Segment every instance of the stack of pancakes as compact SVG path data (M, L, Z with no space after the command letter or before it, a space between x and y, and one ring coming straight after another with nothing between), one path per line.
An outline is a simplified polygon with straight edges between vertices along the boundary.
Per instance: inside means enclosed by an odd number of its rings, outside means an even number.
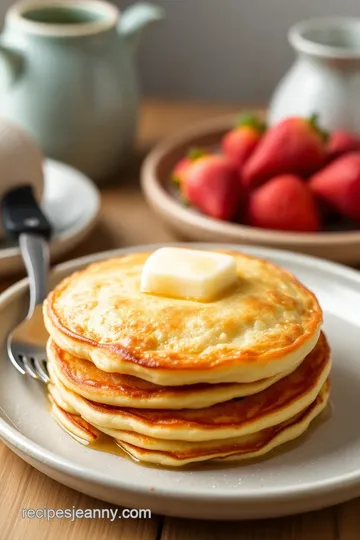
M322 311L314 295L287 272L265 261L232 251L237 263L238 284L222 297L208 303L146 294L140 291L141 271L150 253L137 253L97 263L63 280L49 295L44 305L44 320L50 335L48 343L49 393L55 417L68 432L91 444L109 436L134 459L167 466L176 466L212 459L240 459L261 456L276 447L301 435L326 406L329 396L330 349L321 328Z

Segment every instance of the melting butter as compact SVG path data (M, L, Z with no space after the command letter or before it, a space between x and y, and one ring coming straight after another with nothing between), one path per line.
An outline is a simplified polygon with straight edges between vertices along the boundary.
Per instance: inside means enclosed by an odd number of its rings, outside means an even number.
M164 247L153 252L144 264L141 279L141 291L156 295L185 299L194 299L207 302L219 297L224 290L230 289L238 281L236 262L235 258L230 255L216 252L172 247Z

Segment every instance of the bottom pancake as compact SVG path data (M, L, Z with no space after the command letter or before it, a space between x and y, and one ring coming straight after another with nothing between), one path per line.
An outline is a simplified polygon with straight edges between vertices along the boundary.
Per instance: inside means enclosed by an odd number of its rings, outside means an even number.
M277 447L297 438L305 432L314 418L318 416L325 408L329 398L330 386L327 380L313 403L304 410L290 419L275 426L251 434L233 438L210 441L193 442L165 440L144 436L137 433L119 430L106 430L93 426L77 415L73 413L71 405L66 411L67 404L56 391L54 385L49 386L53 414L60 424L72 435L88 444L94 443L103 437L104 432L113 437L117 444L136 460L143 462L170 467L177 467L197 462L212 460L243 460L262 456ZM60 397L60 403L56 400ZM65 410L60 404L64 404Z

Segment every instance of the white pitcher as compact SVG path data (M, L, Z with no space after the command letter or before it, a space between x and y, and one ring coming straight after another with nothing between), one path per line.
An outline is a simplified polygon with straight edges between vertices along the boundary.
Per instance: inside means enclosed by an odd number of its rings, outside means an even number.
M299 23L291 28L289 32L289 41L297 52L297 60L277 88L271 101L269 111L269 123L273 124L286 117L294 115L309 116L318 112L321 125L329 130L344 129L360 133L360 19L352 18L328 18L326 19L315 19Z

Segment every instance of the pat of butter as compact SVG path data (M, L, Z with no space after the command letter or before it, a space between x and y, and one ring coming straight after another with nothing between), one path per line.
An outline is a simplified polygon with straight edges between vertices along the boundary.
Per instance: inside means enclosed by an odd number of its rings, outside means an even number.
M199 300L210 300L218 296L237 281L236 259L230 255L206 251L171 247L164 247L153 252L144 264L141 279L141 291L166 296L178 298L195 298Z

